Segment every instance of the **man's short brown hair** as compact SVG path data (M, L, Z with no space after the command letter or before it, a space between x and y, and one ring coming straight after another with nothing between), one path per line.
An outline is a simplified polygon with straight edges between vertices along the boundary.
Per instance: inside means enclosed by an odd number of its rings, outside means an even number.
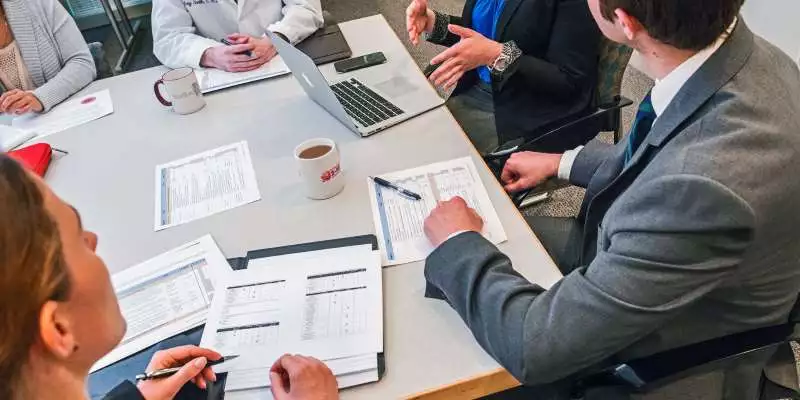
M713 44L717 38L725 32L739 12L745 0L599 0L601 13L607 19L613 22L616 17L614 13L616 9L622 9L641 23L652 38L680 49L699 51Z

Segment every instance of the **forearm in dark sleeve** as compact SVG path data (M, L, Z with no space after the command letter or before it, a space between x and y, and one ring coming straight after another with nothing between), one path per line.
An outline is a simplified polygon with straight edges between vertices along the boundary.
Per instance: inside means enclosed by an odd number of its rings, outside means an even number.
M501 89L512 75L521 75L528 83L530 90L546 93L555 98L568 99L580 93L588 85L593 83L591 77L596 75L600 34L588 10L585 0L568 0L559 2L555 20L551 30L548 48L544 59L524 54L511 64L502 77L500 84Z
M459 36L449 32L448 27L449 24L463 26L462 18L460 17L441 13L434 11L436 17L433 30L430 35L427 36L427 41L432 43L449 47L455 44L460 40Z
M666 181L656 179L612 215L614 223L607 227L611 238L608 246L600 246L598 254L591 264L574 271L546 291L526 280L512 269L509 259L477 233L466 233L453 238L431 254L426 263L426 279L442 291L450 304L461 316L483 348L525 385L534 385L552 382L598 364L649 334L701 299L726 279L736 269L752 239L753 213L744 202L719 184L702 179L689 178ZM708 213L709 209L725 210L725 213ZM673 194L665 200L665 193Z

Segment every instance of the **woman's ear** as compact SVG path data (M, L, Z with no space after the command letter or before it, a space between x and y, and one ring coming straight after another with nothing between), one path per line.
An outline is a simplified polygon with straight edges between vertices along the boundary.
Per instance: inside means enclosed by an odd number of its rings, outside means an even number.
M39 321L39 330L41 341L45 349L56 358L63 359L67 359L71 356L78 350L78 346L72 326L65 312L65 304L54 301L47 301L43 306L40 312Z

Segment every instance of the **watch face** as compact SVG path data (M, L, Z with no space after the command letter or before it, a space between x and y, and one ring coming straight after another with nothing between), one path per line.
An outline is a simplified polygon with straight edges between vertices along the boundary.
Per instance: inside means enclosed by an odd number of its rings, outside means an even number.
M502 55L495 61L493 70L494 69L500 72L504 71L507 67L508 63L508 59L506 55Z

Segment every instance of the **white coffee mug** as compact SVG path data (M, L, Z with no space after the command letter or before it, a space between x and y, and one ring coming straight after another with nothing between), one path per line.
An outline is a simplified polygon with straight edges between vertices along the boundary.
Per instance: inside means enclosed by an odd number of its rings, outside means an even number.
M308 140L295 147L294 156L297 161L301 178L304 183L309 198L318 200L330 198L342 191L345 185L345 181L340 166L340 156L338 148L333 140L322 138Z
M162 75L162 78L155 82L154 87L155 96L164 106L171 107L173 111L179 114L189 114L197 111L203 108L206 104L193 69L185 67L169 71ZM167 94L172 101L167 101L162 95L160 88L161 85L165 86Z

